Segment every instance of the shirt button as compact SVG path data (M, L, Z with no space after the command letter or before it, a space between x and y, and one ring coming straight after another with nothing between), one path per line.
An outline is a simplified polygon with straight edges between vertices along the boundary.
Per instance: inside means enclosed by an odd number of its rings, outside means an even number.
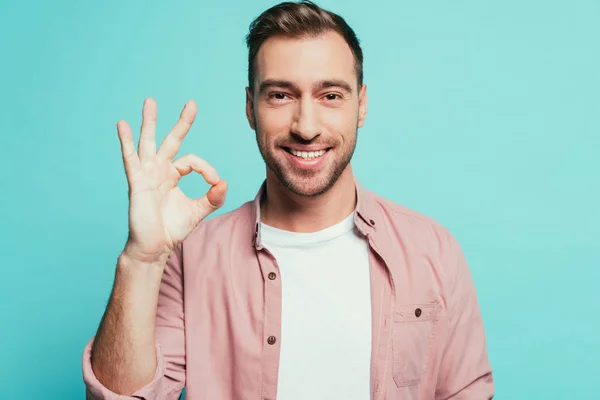
M417 318L421 316L422 312L423 311L419 308L418 307L415 311L415 315Z
M375 221L371 219L370 221L369 221L372 226L376 225L375 224Z
M267 342L270 346L271 345L275 344L276 340L276 337L274 336L269 336L267 340Z
M273 272L272 272L268 274L268 278L271 280L275 280L277 275Z

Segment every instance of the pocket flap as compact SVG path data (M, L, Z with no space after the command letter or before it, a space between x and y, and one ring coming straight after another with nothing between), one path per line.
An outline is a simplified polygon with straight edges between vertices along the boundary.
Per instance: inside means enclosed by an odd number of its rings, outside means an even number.
M394 322L416 322L437 320L439 312L441 309L441 304L437 303L413 304L397 305L394 315Z

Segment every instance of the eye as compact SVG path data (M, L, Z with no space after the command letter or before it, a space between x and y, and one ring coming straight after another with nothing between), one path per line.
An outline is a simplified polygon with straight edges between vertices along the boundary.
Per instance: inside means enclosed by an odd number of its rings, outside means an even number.
M278 101L286 100L287 96L288 97L285 93L279 92L274 92L269 94L269 99L270 99Z
M336 93L329 93L324 96L326 100L330 101L341 100L342 98L342 96Z

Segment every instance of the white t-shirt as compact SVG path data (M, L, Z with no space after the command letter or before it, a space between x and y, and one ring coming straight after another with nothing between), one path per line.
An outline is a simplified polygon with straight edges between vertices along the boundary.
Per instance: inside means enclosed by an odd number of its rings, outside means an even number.
M354 227L353 213L338 224L314 233L297 233L278 229L262 224L261 228L262 242L275 257L279 266L282 289L282 315L281 352L278 382L277 400L333 399L362 400L370 398L371 312L370 278L367 241Z

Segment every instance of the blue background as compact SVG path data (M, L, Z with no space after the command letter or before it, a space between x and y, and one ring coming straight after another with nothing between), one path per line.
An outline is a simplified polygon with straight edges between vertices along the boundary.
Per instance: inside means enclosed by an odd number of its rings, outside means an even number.
M598 399L600 282L600 2L590 0L558 1L323 1L319 4L343 15L360 37L365 52L365 76L370 98L367 124L361 129L353 166L363 185L397 202L431 216L450 228L462 245L474 276L485 324L498 399ZM127 236L127 190L116 129L118 119L128 120L137 138L143 98L154 96L159 110L157 139L162 141L187 99L196 99L200 113L179 154L193 152L211 162L231 186L223 213L252 198L264 176L264 166L244 114L247 56L244 39L250 21L275 1L38 1L0 3L0 180L0 268L0 398L5 399L75 399L84 397L80 360L83 347L96 330L110 292L115 264ZM189 196L199 197L207 188L200 176L185 177L180 185Z

